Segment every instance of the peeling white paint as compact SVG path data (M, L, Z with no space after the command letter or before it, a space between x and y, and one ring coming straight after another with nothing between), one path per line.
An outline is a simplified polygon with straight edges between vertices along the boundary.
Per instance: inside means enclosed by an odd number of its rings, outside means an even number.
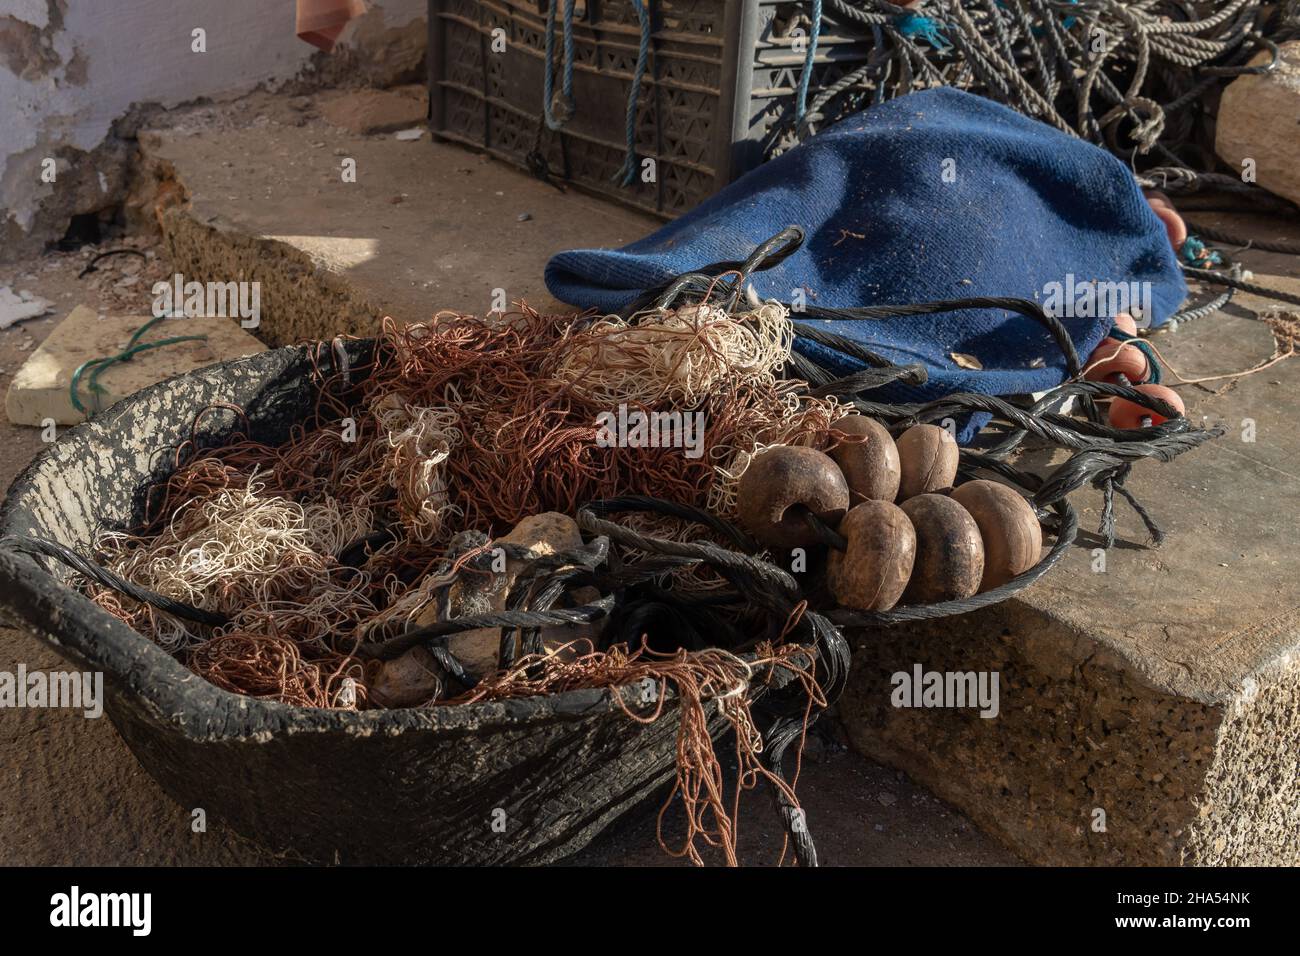
M62 146L90 152L104 140L113 122L136 104L156 102L168 107L203 96L218 97L246 92L260 83L273 84L296 76L317 50L294 36L294 4L286 0L221 0L116 0L112 3L59 0L4 0L0 12L44 30L50 23L49 4L60 3L65 8L63 26L50 40L61 62L49 75L22 80L0 63L0 222L13 219L27 232L41 200L58 186L40 182L40 160ZM379 19L385 27L402 27L426 14L426 0L373 0L364 19ZM206 30L206 53L191 51L191 31L198 26ZM86 82L77 84L68 72L74 58L85 67Z
M3 11L19 20L43 29L49 22L48 9L44 0L8 0Z

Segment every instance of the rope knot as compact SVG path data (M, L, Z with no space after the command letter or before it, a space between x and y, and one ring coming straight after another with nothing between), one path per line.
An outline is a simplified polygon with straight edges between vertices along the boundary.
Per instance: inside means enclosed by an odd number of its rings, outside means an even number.
M1188 235L1180 250L1180 257L1189 264L1204 268L1222 265L1222 256L1218 251L1207 247L1203 241L1193 235Z
M556 130L565 125L572 118L576 111L576 105L572 97L567 95L561 90L555 90L551 98L549 114L547 119L549 128Z

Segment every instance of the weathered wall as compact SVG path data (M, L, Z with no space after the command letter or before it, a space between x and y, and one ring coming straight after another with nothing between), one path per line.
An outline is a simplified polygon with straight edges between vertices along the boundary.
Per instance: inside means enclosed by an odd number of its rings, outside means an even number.
M339 49L327 56L294 36L294 0L115 0L111 3L88 0L0 0L0 262L30 253L62 235L71 216L111 207L121 200L134 123L128 117L152 103L167 107L193 99L238 94L262 84L353 82L380 85L419 78L425 41L425 0L371 0L369 12L349 26ZM56 183L41 182L42 163L55 160ZM205 30L206 52L194 52L192 30Z

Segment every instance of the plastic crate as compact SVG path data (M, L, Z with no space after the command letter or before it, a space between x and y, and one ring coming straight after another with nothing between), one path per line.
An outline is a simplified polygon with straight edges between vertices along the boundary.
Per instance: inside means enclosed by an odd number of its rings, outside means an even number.
M480 148L501 159L631 205L669 217L688 210L748 169L791 144L795 95L805 58L797 46L807 30L803 3L766 0L649 0L652 28L649 61L642 80L636 127L636 174L631 185L621 186L619 171L624 168L627 101L635 73L640 35L639 20L629 0L578 0L574 24L573 114L558 133L545 128L543 113L547 0L429 0L430 121L434 137ZM824 18L808 98L866 61L872 44L840 31L832 20ZM555 88L560 88L564 46L557 8L555 35ZM648 157L655 161L653 181L643 181L641 164ZM505 52L493 51L493 37L505 38Z

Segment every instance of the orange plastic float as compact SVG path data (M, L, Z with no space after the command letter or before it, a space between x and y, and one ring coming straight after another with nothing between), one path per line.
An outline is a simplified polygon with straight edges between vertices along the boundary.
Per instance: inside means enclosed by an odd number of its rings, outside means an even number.
M1089 357L1085 365L1085 379L1092 381L1117 381L1117 375L1123 375L1132 383L1144 382L1149 376L1149 369L1146 355L1139 349L1131 345L1107 338L1101 342Z
M1168 418L1150 409L1129 400L1121 398L1114 398L1111 403L1108 418L1111 425L1116 428L1129 429L1164 423ZM1176 409L1180 415L1185 411L1184 402L1174 390L1166 386L1155 384L1143 384L1135 386L1136 391L1163 400Z
M1151 376L1147 357L1141 350L1129 344L1107 337L1095 348L1086 361L1084 376L1086 380L1121 383L1120 374L1131 383L1146 382ZM1137 334L1137 323L1129 313L1117 313L1112 323L1115 329L1132 336Z

